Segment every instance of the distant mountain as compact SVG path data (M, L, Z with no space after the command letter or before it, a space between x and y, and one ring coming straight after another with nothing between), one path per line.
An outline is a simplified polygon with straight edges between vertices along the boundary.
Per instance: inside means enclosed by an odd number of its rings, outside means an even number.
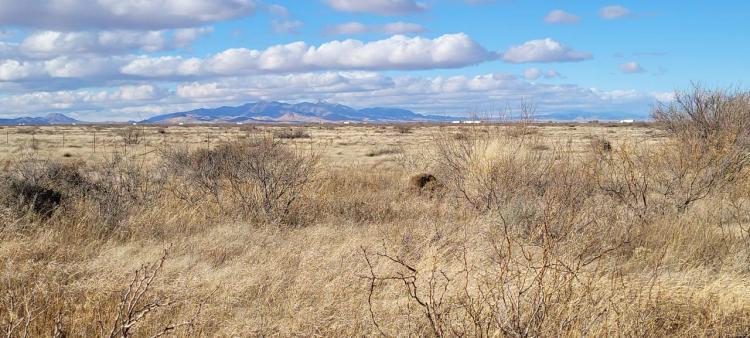
M61 125L82 123L81 121L74 119L62 114L57 113L53 113L47 115L43 117L25 117L5 119L0 119L0 125Z
M190 111L159 115L140 122L152 124L174 124L183 123L187 124L202 123L254 123L293 122L301 123L306 122L395 122L444 121L457 119L454 117L418 114L408 110L393 108L376 108L356 109L343 105L323 102L290 104L278 102L270 102L263 101L255 103L250 103L234 107L227 106L210 109L198 109Z

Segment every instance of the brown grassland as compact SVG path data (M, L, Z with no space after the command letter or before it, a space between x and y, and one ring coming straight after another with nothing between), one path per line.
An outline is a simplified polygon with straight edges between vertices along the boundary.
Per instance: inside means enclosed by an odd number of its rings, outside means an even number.
M10 127L0 128L0 265L0 334L10 336L476 336L480 337L597 336L750 336L750 188L748 144L750 101L746 93L694 89L669 106L654 108L655 123L632 125L587 123L545 124L420 125L92 126Z

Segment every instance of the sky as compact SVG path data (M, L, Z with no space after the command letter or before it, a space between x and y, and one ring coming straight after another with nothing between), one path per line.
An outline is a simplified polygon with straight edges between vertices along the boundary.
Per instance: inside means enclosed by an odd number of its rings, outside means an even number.
M750 74L746 59L750 53L750 1L658 1L416 0L0 0L0 118L62 113L88 121L120 121L144 119L157 114L260 101L309 102L328 101L357 107L398 107L431 114L492 114L527 102L536 106L538 118L565 116L584 120L612 116L645 119L654 105L670 101L675 90L688 89L694 82L710 87L745 87Z

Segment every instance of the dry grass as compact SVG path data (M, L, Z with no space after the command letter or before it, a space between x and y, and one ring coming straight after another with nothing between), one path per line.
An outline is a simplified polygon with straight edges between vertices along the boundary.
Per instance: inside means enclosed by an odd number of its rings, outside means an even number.
M6 162L4 171L8 184L23 182L61 194L59 203L37 208L32 190L4 190L21 198L6 198L0 209L0 331L11 336L147 336L163 334L181 336L368 336L372 335L463 336L745 336L750 334L750 187L745 152L731 140L690 138L640 126L605 127L585 124L572 128L554 125L513 127L488 125L463 129L447 126L417 126L395 139L398 130L358 126L306 127L312 139L273 139L280 127L264 126L248 129L208 127L145 129L138 144L124 144L114 128L98 130L99 149L93 154L89 127L39 128L34 134L40 145L39 150L15 148L31 134L9 134L14 141L3 149L8 159L27 152L29 156ZM65 148L49 148L62 129L67 134ZM399 149L400 153L366 156L371 149ZM417 181L438 185L429 194ZM56 157L54 152L72 152L73 158Z

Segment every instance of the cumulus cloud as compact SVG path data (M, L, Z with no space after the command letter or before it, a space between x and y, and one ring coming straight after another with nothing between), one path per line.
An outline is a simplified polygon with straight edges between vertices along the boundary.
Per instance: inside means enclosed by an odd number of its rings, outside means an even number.
M554 78L561 77L561 74L555 70L551 69L544 71L538 68L529 68L523 71L523 76L528 80L536 80L542 77L549 79L550 78Z
M31 77L38 74L39 70L32 63L23 61L13 60L2 60L0 63L0 81L15 81Z
M641 73L646 71L643 69L639 63L631 61L632 62L627 62L619 65L619 68L622 73L630 74L637 73Z
M580 21L580 17L566 12L558 9L559 10L553 10L547 14L547 15L544 19L545 22L551 24L569 24L576 23Z
M221 75L252 74L282 72L302 72L318 70L406 70L462 67L490 60L495 56L465 34L448 34L434 39L396 35L390 38L366 43L358 40L331 41L318 46L311 46L304 42L296 42L284 45L276 45L263 50L252 50L244 48L229 49L205 59L185 59L173 56L161 57L140 57L121 69L124 74L146 77Z
M383 15L400 15L424 11L428 8L425 3L412 0L369 0L365 1L359 0L324 0L324 2L334 9L340 11L355 13L371 13Z
M154 52L177 48L185 48L189 46L200 37L213 31L211 27L205 28L188 28L175 30L171 38L166 31L127 31L71 32L47 31L36 32L28 36L20 43L19 50L27 56L43 58L75 54L122 54L134 51Z
M94 1L86 0L67 0L63 1L35 0L18 1L14 0L0 0L0 25L18 26L49 30L119 29L146 30L154 30L170 28L186 28L213 22L243 17L253 13L257 6L256 0L101 0Z
M592 58L592 53L577 51L559 42L549 38L536 40L529 41L519 46L512 46L503 54L502 59L507 62L514 63L549 62L574 62L586 60Z
M76 87L98 85L105 85L110 81L126 80L118 70L132 60L131 56L117 57L89 56L84 57L70 56L62 56L47 60L26 60L12 59L0 60L0 83L6 81L5 85L12 82L14 90L24 91L43 88Z
M357 22L351 22L327 27L325 33L329 35L354 35L371 33L392 35L421 33L427 31L427 29L421 25L413 23L398 21L380 25L367 25Z
M632 15L632 11L622 6L618 5L612 5L601 8L599 12L599 16L607 20L614 20L626 17Z

